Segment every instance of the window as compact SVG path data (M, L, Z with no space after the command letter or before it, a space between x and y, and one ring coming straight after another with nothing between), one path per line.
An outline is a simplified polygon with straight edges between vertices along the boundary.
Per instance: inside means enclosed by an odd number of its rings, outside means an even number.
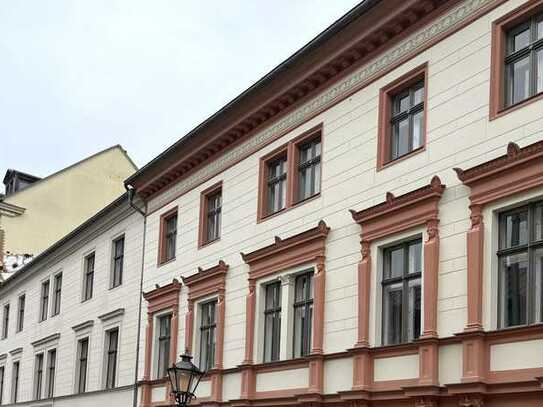
M19 381L19 377L20 363L21 362L17 361L13 363L12 372L12 384L11 401L12 403L16 403L18 399Z
M319 193L320 191L320 168L321 148L320 137L298 146L298 186L299 186L297 198L297 202L299 202L309 198Z
M157 371L157 378L162 378L167 376L167 370L170 366L170 350L171 328L171 315L166 315L158 318L159 333L158 340L158 348Z
M5 367L4 366L0 366L0 405L4 404L3 403L4 384L5 371Z
M93 294L94 273L95 263L95 253L92 253L85 257L84 264L84 271L83 294L83 301L86 301L92 298Z
M267 187L267 191L266 214L269 215L278 212L286 207L286 197L287 163L286 156L275 159L267 164L267 175L266 179Z
M18 300L18 308L17 323L17 327L16 332L19 332L23 330L24 326L24 322L25 304L25 295L21 295Z
M9 314L10 308L9 304L4 305L3 316L2 335L3 339L7 338L8 334L9 324Z
M201 370L206 371L212 369L214 365L215 355L215 340L216 318L216 301L210 301L200 305L201 316L200 329L200 351L199 366Z
M60 273L54 276L54 292L52 312L52 316L58 315L60 313L61 301L62 279L62 273Z
M392 345L412 341L420 336L421 328L421 286L422 264L422 241L419 239L388 248L384 250L384 264L382 285L383 305L383 317L382 321L383 329L383 345Z
M34 400L40 400L42 396L42 385L43 371L44 355L45 354L41 353L35 356L35 365L34 388Z
M106 383L105 385L106 389L110 389L115 388L116 382L117 365L118 345L118 336L119 332L118 328L117 328L107 331L106 336L107 351L106 358Z
M76 383L77 381L76 390L79 393L84 393L86 389L87 374L88 354L89 338L83 338L78 341L77 356L77 371Z
M124 248L125 240L123 235L113 241L113 257L112 261L113 265L111 287L114 288L122 284L123 272Z
M176 253L177 224L177 208L172 209L174 210L168 212L162 216L161 220L160 229L159 260L159 264L175 259Z
M207 189L201 193L200 225L199 236L199 247L215 241L219 239L221 234L222 202L222 183L219 183Z
M543 91L543 15L537 15L510 29L506 35L506 53L504 61L505 66L506 98L506 106L514 105L527 99Z
M52 349L48 351L48 356L47 377L46 381L47 385L47 398L52 398L54 395L55 380L56 362L56 349Z
M426 64L404 75L380 91L380 103L378 137L378 151L377 170L424 147L425 143L425 115L427 95L427 68Z
M322 136L320 128L311 130L262 158L260 162L260 169L258 213L259 220L292 207L310 198L320 194L321 184L321 172Z
M278 282L271 283L265 286L264 332L264 362L278 361L280 357L281 316L281 284L279 280Z
M500 232L498 256L499 260L499 313L499 324L500 328L543 322L543 202L539 202L500 215Z
M313 313L313 273L306 273L296 277L295 282L294 313L294 339L293 344L294 346L293 357L301 357L309 355L311 348L312 319Z
M48 315L49 293L50 282L47 280L42 283L41 288L41 293L40 314L40 321L44 321L46 320Z

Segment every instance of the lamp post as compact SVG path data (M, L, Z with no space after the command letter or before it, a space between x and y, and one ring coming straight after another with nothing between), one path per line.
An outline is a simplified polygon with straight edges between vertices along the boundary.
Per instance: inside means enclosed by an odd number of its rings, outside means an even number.
M175 397L177 407L186 407L195 396L196 389L205 372L200 371L198 367L191 362L192 357L186 350L185 354L181 355L181 360L168 369L168 374L172 389L172 393Z

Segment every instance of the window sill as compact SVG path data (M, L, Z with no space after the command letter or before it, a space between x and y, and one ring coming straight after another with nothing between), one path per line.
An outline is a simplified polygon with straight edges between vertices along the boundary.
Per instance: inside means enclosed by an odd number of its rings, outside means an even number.
M543 98L543 92L541 92L524 100L513 105L499 109L495 112L491 112L489 116L489 121L499 118L533 103Z
M161 267L174 262L176 259L176 257L173 257L172 259L165 261L159 262L157 263L157 267Z
M114 286L110 287L108 290L111 292L116 290L117 289L121 288L123 286L122 282L121 284Z
M222 239L219 237L218 238L205 242L199 242L198 246L198 250L202 249L213 244L214 243L218 242Z
M424 145L396 159L380 164L377 165L377 167L376 171L378 172L385 169L398 163L422 152L426 150L426 145Z
M292 206L281 209L281 210L269 215L264 216L257 219L257 224L280 215L298 207L308 202L315 200L321 196L321 195L320 191L319 193L312 196L294 204Z

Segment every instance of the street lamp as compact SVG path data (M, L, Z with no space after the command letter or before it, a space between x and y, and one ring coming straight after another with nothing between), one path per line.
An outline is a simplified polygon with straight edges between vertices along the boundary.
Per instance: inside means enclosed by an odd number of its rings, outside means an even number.
M177 406L182 407L186 407L195 396L196 389L205 372L200 371L191 361L192 358L186 350L185 354L181 355L181 361L176 364L173 364L168 370L168 374L172 389L172 393L175 397Z

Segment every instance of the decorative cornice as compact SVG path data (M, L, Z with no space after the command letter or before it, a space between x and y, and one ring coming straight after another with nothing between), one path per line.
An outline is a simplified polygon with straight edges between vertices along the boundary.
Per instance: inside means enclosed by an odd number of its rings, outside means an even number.
M182 277L182 281L189 288L189 300L193 300L209 294L221 291L224 291L226 275L229 267L224 261L220 260L217 265L207 269L199 267L197 273L187 277Z
M188 191L247 156L257 151L264 146L319 113L363 87L387 71L400 62L429 46L432 42L457 28L488 7L501 3L501 0L466 0L448 11L423 28L415 32L366 64L347 75L299 107L277 120L264 130L252 133L250 138L229 149L200 168L196 168L189 173L177 176L173 174L168 175L169 181L164 180L160 182L160 194L157 194L158 190L146 196L150 199L149 208L151 212L159 208Z
M177 279L173 279L172 283L166 285L162 287L155 283L155 289L143 294L144 299L148 302L148 313L152 314L159 311L170 308L177 308L179 301L179 295L181 288L181 283Z
M250 273L249 278L258 278L286 268L312 261L320 257L324 257L325 251L325 241L329 233L330 229L322 219L316 227L300 233L285 239L275 236L275 240L273 244L267 246L247 254L240 253L242 258L250 267Z
M19 347L14 349L10 351L9 350L9 354L12 356L15 356L22 353L23 352L23 348L21 347Z
M73 330L76 332L92 328L94 324L94 320L88 320L86 321L81 323L74 326L72 326L72 330Z
M408 207L430 199L440 199L446 186L443 184L438 176L434 176L429 184L423 187L405 194L397 197L391 192L386 192L386 201L382 203L360 211L350 210L353 220L360 224L367 222L374 218L384 216L393 212L396 212L404 210Z
M61 335L60 333L56 333L40 339L30 343L33 347L37 347L45 345L59 340Z
M125 309L123 308L119 308L117 309L116 309L107 313L103 314L97 317L103 322L115 318L124 315L125 311Z
M454 168L459 180L471 188L470 198L472 206L481 205L530 189L543 185L543 140L521 148L514 142L508 143L506 154L494 159L465 170Z
M7 358L7 353L2 353L4 354L0 354L0 362L2 362L6 360Z

